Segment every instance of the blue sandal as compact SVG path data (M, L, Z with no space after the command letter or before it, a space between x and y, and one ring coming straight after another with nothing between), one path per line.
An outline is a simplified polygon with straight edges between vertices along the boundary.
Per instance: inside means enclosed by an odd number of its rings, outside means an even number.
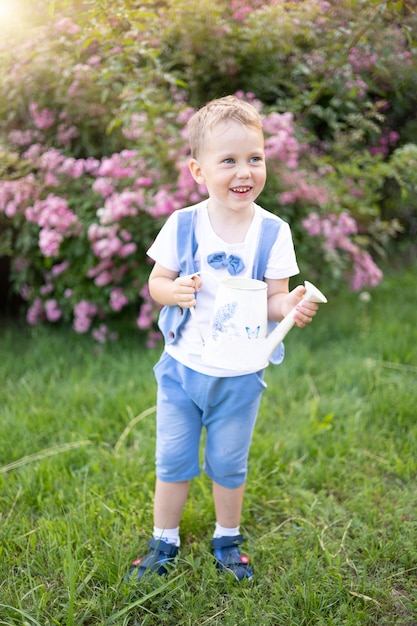
M179 552L179 547L161 540L152 539L147 543L151 549L149 553L146 556L133 561L132 566L129 571L127 578L130 580L140 580L144 575L152 572L160 575L164 575L168 573L169 564L172 564Z
M220 570L232 573L239 582L245 579L252 579L254 575L254 571L250 564L250 560L248 556L242 554L237 547L244 542L243 535L237 535L233 537L225 536L213 539L211 543L216 561L216 567Z

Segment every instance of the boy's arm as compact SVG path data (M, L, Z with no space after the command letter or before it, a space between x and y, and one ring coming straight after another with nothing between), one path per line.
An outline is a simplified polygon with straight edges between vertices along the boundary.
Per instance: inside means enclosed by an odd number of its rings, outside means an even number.
M150 294L153 299L160 304L164 305L173 306L177 305L183 308L188 308L196 305L195 292L201 288L202 282L199 276L178 276L178 272L173 271L166 268L158 263L155 263L148 280Z
M304 286L298 286L289 293L289 279L268 279L264 279L268 286L268 319L271 321L279 322L295 307L301 302L306 291ZM299 307L295 314L294 318L295 324L299 327L303 327L310 323L318 310L318 304L309 302L303 302Z

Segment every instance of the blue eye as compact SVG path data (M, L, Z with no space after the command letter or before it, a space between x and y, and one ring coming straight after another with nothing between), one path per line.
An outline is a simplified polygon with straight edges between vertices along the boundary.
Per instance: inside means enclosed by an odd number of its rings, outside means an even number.
M232 158L225 158L223 162L227 164L231 164L234 163L234 159Z

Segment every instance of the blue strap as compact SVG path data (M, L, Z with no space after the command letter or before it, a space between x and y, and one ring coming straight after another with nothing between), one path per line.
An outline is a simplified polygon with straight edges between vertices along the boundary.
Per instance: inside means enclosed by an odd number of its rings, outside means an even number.
M198 246L195 234L194 221L195 211L178 212L177 237L177 248L180 267L180 274L188 275L193 273L196 271L194 261L195 254L197 250Z
M263 280L270 252L277 238L281 223L277 220L270 218L264 218L262 221L256 256L255 257L253 269L252 273L252 277L259 280Z

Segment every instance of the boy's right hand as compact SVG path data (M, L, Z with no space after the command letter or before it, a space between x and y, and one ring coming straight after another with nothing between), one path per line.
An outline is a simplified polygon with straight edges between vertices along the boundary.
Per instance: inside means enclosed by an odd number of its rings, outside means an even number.
M195 295L201 288L203 283L201 279L198 275L194 274L193 275L181 276L177 277L173 282L173 296L177 305L183 308L188 308L196 306L196 299Z
M179 306L183 308L189 308L195 306L196 303L195 292L200 290L203 283L198 275L194 274L183 276L178 276L178 273L163 266L156 262L152 270L148 281L150 294L153 299L161 305L174 306Z

